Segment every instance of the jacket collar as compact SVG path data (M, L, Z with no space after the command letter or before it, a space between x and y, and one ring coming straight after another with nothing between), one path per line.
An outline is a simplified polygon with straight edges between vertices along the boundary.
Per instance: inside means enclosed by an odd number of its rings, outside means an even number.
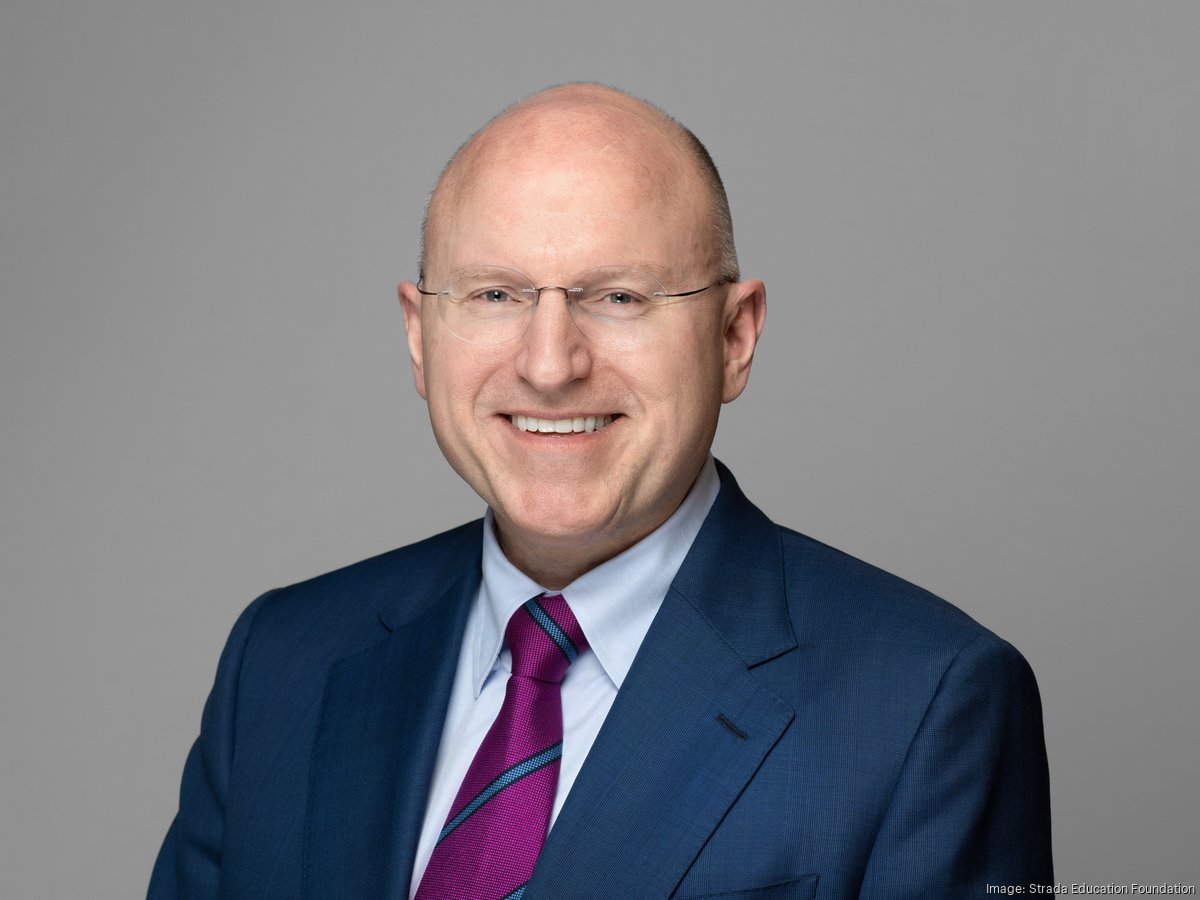
M797 644L791 623L784 584L784 567L779 528L745 497L729 469L717 460L722 489L672 585L672 590L685 598L751 668L794 648Z
M380 622L389 632L394 632L442 604L448 594L469 604L473 600L480 581L483 519L480 518L450 531L394 552L389 573L402 573L403 581L397 580L394 575L361 586L359 599L377 607Z

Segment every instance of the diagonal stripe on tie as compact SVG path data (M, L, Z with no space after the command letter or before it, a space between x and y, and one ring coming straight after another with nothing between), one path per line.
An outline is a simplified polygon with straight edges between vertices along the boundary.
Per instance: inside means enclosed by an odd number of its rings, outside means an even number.
M568 664L573 662L577 658L578 652L570 638L566 633L535 598L527 602L524 607L529 614L534 620L554 642L567 658Z
M485 804L506 789L528 775L561 758L562 746L561 741L554 745L520 762L503 772L466 805L458 814L448 821L439 835L437 843L441 843L445 838Z

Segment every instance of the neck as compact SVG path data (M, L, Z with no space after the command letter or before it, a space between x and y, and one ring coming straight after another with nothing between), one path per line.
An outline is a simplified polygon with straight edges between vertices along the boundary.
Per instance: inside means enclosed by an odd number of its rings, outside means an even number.
M556 591L561 590L587 572L618 555L635 544L665 521L665 517L651 527L621 539L609 541L586 540L523 539L510 528L505 528L497 517L495 521L497 539L504 554L518 569L545 588Z
M655 515L649 516L634 527L626 527L616 534L592 533L580 535L557 535L531 534L493 512L496 538L505 556L515 567L545 588L556 591L561 590L584 574L629 549L664 524L676 511L688 495L692 483L681 494L667 501Z

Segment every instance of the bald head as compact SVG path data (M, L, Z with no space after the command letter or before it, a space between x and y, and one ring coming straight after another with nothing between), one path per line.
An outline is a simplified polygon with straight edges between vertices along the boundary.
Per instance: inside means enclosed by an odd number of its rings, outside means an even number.
M739 276L729 206L719 174L707 150L694 134L657 107L617 90L596 84L568 84L544 90L507 108L468 139L446 165L431 196L423 225L420 272L423 277L434 249L453 231L456 216L472 193L523 176L555 177L549 169L573 167L576 171L639 180L638 194L662 206L664 214L698 217L699 236L720 277L735 280Z

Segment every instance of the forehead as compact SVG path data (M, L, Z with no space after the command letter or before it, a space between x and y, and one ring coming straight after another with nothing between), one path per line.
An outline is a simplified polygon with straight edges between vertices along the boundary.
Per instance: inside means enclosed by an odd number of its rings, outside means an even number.
M491 262L517 267L563 267L648 261L670 268L691 268L694 256L708 254L709 217L706 187L679 141L656 122L610 111L585 115L557 110L500 121L469 144L436 196L436 221L431 231L430 263L454 266Z

